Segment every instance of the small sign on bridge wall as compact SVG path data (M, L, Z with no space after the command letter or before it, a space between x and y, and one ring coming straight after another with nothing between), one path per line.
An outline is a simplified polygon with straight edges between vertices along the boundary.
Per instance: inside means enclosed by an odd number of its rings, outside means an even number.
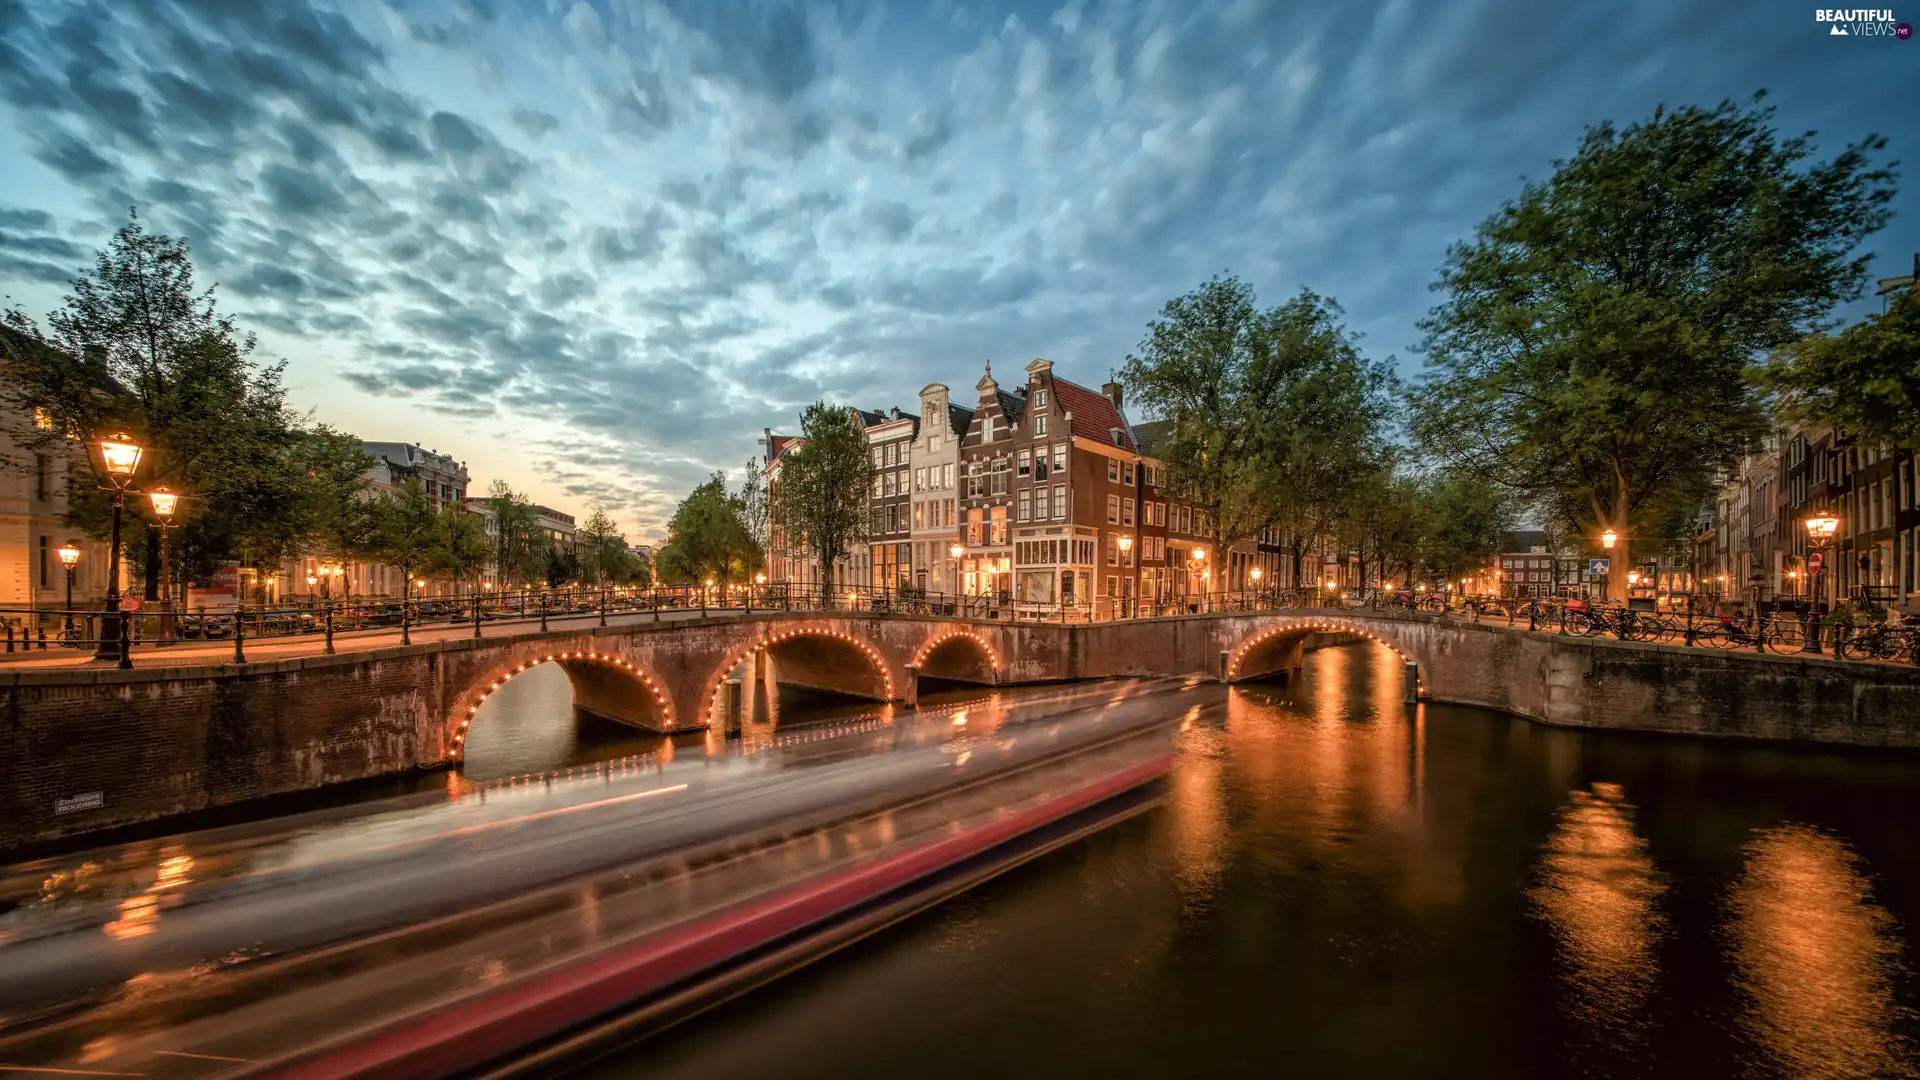
M104 804L103 792L98 791L66 797L57 797L55 801L55 814L58 815L81 811L101 808Z

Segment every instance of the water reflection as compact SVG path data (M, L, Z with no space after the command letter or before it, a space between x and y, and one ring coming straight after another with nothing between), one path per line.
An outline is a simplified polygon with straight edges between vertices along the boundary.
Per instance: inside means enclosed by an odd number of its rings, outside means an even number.
M1894 989L1900 966L1899 927L1874 900L1855 856L1836 838L1813 828L1797 825L1765 830L1746 848L1746 867L1730 898L1731 931L1742 988L1753 1004L1742 1016L1744 1029L1772 1067L1788 1078L1915 1076L1912 1044L1895 1029L1912 1023L1912 1013L1895 1002Z
M1604 1053L1638 1055L1654 1022L1647 1008L1660 976L1655 952L1664 924L1655 906L1666 888L1633 825L1634 809L1617 783L1593 783L1591 790L1571 792L1540 860L1540 882L1528 895L1553 931L1560 953L1560 974L1568 989L1567 1006L1586 1039L1604 1046Z

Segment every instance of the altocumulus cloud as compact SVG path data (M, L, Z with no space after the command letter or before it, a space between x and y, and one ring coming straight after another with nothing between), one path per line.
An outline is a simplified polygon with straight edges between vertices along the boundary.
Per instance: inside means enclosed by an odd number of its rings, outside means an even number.
M1444 248L1572 146L1583 123L1640 118L1659 103L1708 103L1769 88L1785 129L1818 128L1829 150L1888 117L1861 104L1920 100L1920 44L1828 40L1799 6L1744 6L1731 33L1724 5L1649 2L1562 11L1510 0L1342 5L1210 0L1104 4L782 3L777 0L442 0L435 2L0 0L0 281L31 309L44 309L130 206L193 243L206 274L276 351L315 368L311 403L338 420L372 394L514 442L518 479L553 499L604 502L653 534L686 486L753 453L752 436L818 396L902 406L925 381L970 386L983 358L1048 357L1088 382L1118 365L1162 302L1220 269L1241 273L1274 300L1304 284L1339 298L1374 350L1405 354ZM1886 248L1889 261L1920 245L1904 218Z

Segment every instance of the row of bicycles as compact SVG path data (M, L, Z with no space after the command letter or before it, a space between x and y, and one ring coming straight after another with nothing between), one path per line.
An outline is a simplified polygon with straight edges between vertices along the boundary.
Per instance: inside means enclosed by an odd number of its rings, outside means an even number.
M1633 610L1623 604L1569 599L1530 600L1469 598L1451 602L1437 595L1401 593L1388 599L1386 605L1393 609L1484 619L1499 619L1574 636L1612 636L1620 640L1656 643L1683 643L1699 647L1789 654L1820 648L1846 660L1908 661L1920 665L1920 620L1910 616L1900 623L1881 623L1858 629L1830 622L1821 628L1818 644L1807 641L1808 625L1797 619L1739 616L1723 612L1699 614Z

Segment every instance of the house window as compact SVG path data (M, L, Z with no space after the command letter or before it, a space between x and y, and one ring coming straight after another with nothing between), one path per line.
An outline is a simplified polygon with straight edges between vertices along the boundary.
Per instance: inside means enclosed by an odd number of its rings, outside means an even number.
M915 502L913 506L913 515L912 528L916 531L926 528L925 503Z
M48 498L48 457L43 454L35 454L35 499L45 502Z
M1048 399L1048 391L1045 389L1037 389L1033 391L1032 398L1033 408L1037 410L1043 410L1047 407Z
M1047 433L1047 418L1043 415L1036 415L1033 419L1033 434L1037 437L1044 437Z
M1003 506L997 506L990 509L991 539L992 544L999 545L1007 543L1008 535L1007 507Z
M1107 522L1114 523L1119 523L1121 501L1119 496L1110 494L1107 498Z
M876 468L880 467L885 463L883 459L883 450L879 447L874 447L872 453L873 459L873 463Z
M1016 502L1017 506L1017 521L1024 522L1031 520L1031 489L1023 488L1017 492Z
M986 493L986 462L975 461L968 464L967 487L967 497L972 498L983 497Z
M882 475L883 484L881 494L884 496L891 496L896 494L895 473L889 472Z
M1052 468L1055 473L1066 473L1068 462L1068 444L1060 443L1053 446Z
M982 543L983 519L983 511L978 508L973 508L968 511L967 538L969 544L977 546Z
M941 438L936 435L929 435L927 442L927 449L930 454L939 454L941 447Z
M1106 547L1106 559L1107 565L1112 566L1119 565L1117 536L1108 533Z
M992 441L994 434L994 429L993 416L987 415L981 418L981 440L983 443Z
M50 551L49 538L41 535L38 539L38 583L41 588L49 587L50 567Z
M1010 468L1011 461L1005 457L994 460L992 467L992 475L991 495L1006 495L1009 490Z
M872 497L877 498L882 497L883 480L884 476L889 474L875 475L872 487Z
M1128 462L1123 464L1123 483L1128 486L1132 486L1135 482L1135 469L1133 463Z
M1135 516L1135 500L1131 498L1123 498L1122 520L1122 524L1129 525L1133 525Z
M1064 519L1068 516L1067 489L1065 485L1055 485L1052 490L1052 517L1056 519Z
M1024 477L1031 475L1031 453L1027 450L1019 450L1017 457L1017 465L1016 469L1017 475Z
M917 492L926 490L927 486L927 476L928 470L923 467L914 470L914 490Z
M1108 480L1112 483L1118 483L1120 480L1120 464L1118 460L1109 458L1107 463L1108 467Z
M1143 483L1148 486L1157 486L1157 474L1155 466L1145 464L1144 469Z

